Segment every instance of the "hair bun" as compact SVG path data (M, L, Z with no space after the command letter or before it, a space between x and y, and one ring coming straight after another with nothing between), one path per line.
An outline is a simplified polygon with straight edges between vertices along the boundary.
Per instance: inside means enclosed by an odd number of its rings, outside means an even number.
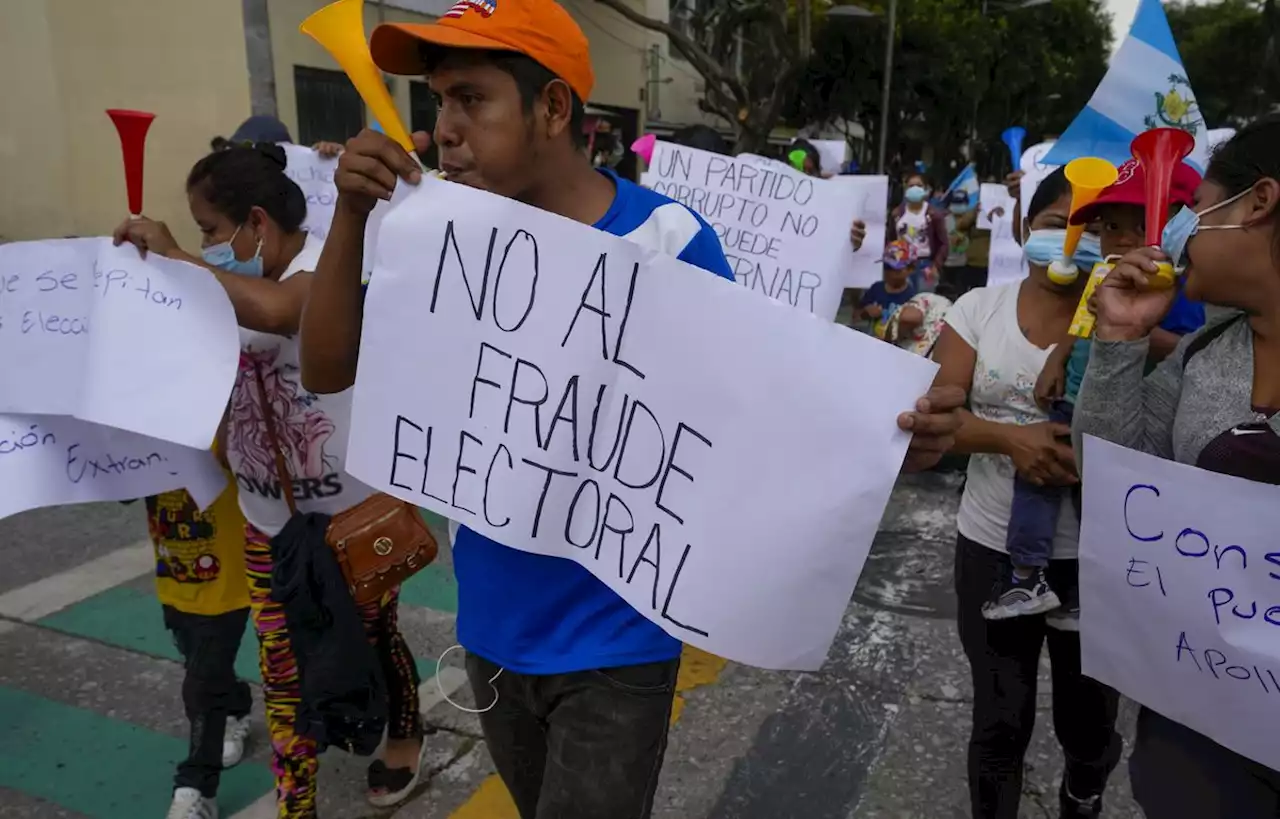
M279 145L275 143L265 142L254 143L254 149L278 165L282 172L287 166L287 157L283 148Z

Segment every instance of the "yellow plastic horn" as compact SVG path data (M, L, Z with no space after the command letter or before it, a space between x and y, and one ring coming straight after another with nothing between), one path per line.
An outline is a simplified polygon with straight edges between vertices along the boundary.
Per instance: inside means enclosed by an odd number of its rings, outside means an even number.
M397 111L379 70L373 61L366 38L363 19L363 0L338 0L308 16L300 26L300 31L312 37L331 54L347 75L377 121L388 135L412 154L415 146Z
M1093 157L1082 157L1069 162L1065 169L1065 175L1072 188L1072 199L1070 212L1073 216L1079 209L1095 201L1102 191L1114 183L1118 177L1118 170L1114 165L1104 159ZM1086 225L1069 225L1064 245L1063 259L1055 260L1049 267L1048 276L1055 284L1066 285L1073 283L1079 275L1079 269L1073 261L1073 257Z

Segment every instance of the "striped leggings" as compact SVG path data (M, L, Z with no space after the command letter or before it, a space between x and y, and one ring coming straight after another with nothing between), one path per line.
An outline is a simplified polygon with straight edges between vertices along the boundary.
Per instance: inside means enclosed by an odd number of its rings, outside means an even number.
M246 526L245 556L253 622L259 642L259 658L268 728L273 750L272 769L275 776L279 819L309 819L316 816L316 776L318 765L316 742L294 732L294 721L301 694L297 665L289 642L283 607L270 598L272 564L269 537L252 526ZM388 736L396 739L422 737L418 697L418 670L397 623L398 589L387 594L381 601L363 606L360 611L369 640L377 650L388 692Z

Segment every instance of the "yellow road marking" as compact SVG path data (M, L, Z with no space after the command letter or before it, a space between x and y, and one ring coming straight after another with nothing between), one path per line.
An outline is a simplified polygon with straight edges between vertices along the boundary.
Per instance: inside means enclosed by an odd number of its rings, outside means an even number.
M728 661L686 644L683 651L671 716L671 724L675 725L681 716L685 703L684 694L697 688L715 683ZM450 819L519 819L519 814L507 790L498 775L494 774L486 778L468 800L450 815Z

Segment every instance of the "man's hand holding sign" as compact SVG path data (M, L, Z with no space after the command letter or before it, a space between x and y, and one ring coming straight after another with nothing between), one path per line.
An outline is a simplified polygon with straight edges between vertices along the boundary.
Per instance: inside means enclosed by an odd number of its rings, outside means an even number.
M427 178L405 150L380 134L366 132L348 144L334 179L341 192L332 236L377 200L395 196L379 236L378 259L367 299L350 452L352 473L380 488L452 518L512 548L575 559L673 636L760 666L814 668L821 663L852 589L899 467L928 468L948 449L964 394L957 389L934 389L905 414L896 411L931 380L932 366L837 327L808 320L715 277L691 275L675 260L507 200ZM770 594L805 601L764 629L745 614ZM871 402L839 375L854 367L885 386ZM307 315L325 304L327 248ZM330 323L328 332L303 345L309 355L341 340ZM355 366L352 355L329 382L324 387L344 389ZM805 552L783 562L775 548L782 542L805 543ZM314 380L325 357L304 358L304 377ZM404 378L407 351L421 355L412 378Z

